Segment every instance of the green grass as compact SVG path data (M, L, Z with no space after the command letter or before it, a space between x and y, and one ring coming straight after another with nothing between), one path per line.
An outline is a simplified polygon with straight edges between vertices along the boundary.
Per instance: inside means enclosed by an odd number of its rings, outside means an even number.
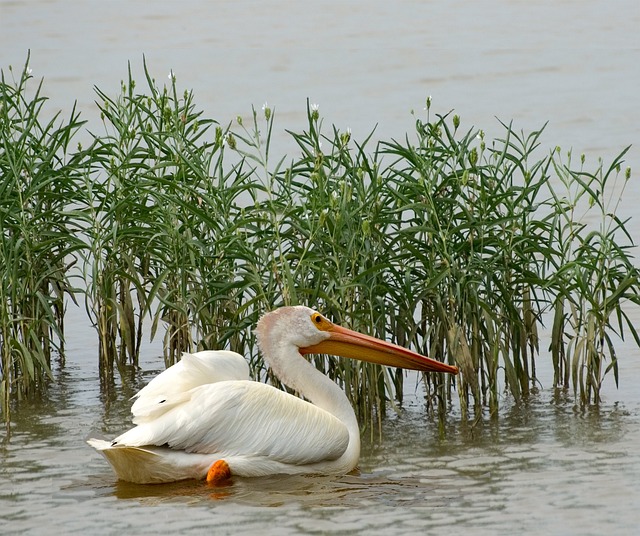
M3 417L9 421L11 400L32 396L44 388L50 376L52 354L63 356L65 296L73 298L73 289L69 269L76 262L78 253L83 244L77 232L77 215L72 206L81 201L75 185L79 179L78 159L70 153L72 138L82 125L75 108L66 121L55 114L49 121L42 119L46 98L41 94L42 82L29 91L28 58L25 68L20 73L2 71L0 77L0 304L0 395Z
M489 141L480 129L461 130L458 115L434 116L428 100L426 117L415 119L415 129L402 140L355 140L349 131L325 127L317 106L307 105L307 126L300 132L289 132L298 152L273 159L271 144L277 111L267 107L229 125L221 125L196 107L192 91L179 91L175 79L161 88L145 68L144 87L138 88L130 70L117 96L96 88L103 125L89 125L93 143L74 152L68 149L81 124L75 112L68 122L42 122L40 85L30 101L26 69L17 80L2 79L3 98L0 207L9 217L3 217L1 341L3 414L7 417L10 401L38 390L49 369L51 347L62 352L64 295L71 296L70 266L80 265L86 307L98 337L101 378L106 389L117 371L136 366L145 337L163 337L165 365L173 364L184 350L227 347L247 355L255 378L274 381L264 367L251 330L264 310L288 304L309 304L335 321L458 365L463 373L457 378L425 374L427 410L443 418L455 396L465 417L498 411L503 392L520 401L537 388L536 359L552 359L556 388L573 389L580 404L598 403L601 384L609 371L618 380L615 338L631 335L640 346L638 334L626 315L625 304L638 302L638 273L631 256L633 241L616 211L631 170L623 169L624 150L609 166L600 161L594 171L586 171L583 157L578 168L557 149L546 155L539 147L545 129L525 134L504 123L502 137ZM388 406L402 402L404 373L365 363L318 355L314 363L343 386L365 426L381 418ZM540 340L543 318L550 325L550 340Z

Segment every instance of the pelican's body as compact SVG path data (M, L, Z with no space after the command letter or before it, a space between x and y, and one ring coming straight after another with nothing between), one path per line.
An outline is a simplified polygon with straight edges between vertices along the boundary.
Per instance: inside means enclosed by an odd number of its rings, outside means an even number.
M134 427L111 442L92 439L88 442L105 456L120 479L141 483L166 482L190 478L204 478L215 463L223 459L232 475L251 477L278 474L320 473L339 474L347 473L357 465L360 449L359 427L353 410L342 390L302 357L303 353L330 353L381 362L383 356L395 354L389 363L424 370L437 370L456 373L457 369L395 346L336 326L314 311L305 307L286 307L267 314L260 321L257 328L258 342L265 359L282 382L304 395L306 401L263 383L251 381L245 359L232 352L204 352L184 355L182 361L162 373L139 392L132 408ZM366 347L366 356L360 353L362 346Z

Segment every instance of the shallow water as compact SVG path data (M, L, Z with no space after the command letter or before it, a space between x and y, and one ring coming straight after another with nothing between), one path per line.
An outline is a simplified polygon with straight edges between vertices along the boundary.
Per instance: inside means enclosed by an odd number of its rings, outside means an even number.
M475 124L490 135L501 133L494 115L530 132L550 120L542 142L586 153L592 169L598 156L609 159L639 138L640 10L636 1L445 2L330 1L315 5L282 1L90 2L76 0L0 1L0 66L20 68L30 47L33 75L45 77L45 93L51 97L51 109L68 111L76 98L87 120L97 121L92 85L116 93L129 59L140 81L143 52L153 75L161 82L172 68L181 87L194 88L198 105L224 124L267 101L276 108L277 144L288 151L284 130L303 126L307 98L318 103L327 123L352 128L356 140L376 125L380 137L402 136L414 125L410 110L422 115L426 95L433 95L433 110L442 114L454 108L467 128ZM385 420L382 437L372 440L365 434L359 473L342 477L283 477L236 481L229 487L212 490L198 481L159 486L137 486L117 482L103 459L83 443L92 434L111 436L129 426L129 397L161 367L157 344L146 347L142 371L105 390L100 390L94 335L80 309L70 308L66 365L55 368L56 381L44 400L24 404L15 412L10 437L0 430L0 533L143 533L288 534L311 533L420 534L450 530L472 534L601 534L635 534L640 526L640 351L627 342L619 347L621 388L608 378L601 407L577 411L569 394L553 393L544 355L538 362L542 388L528 403L515 406L505 399L499 417L472 427L453 412L441 436L436 424L423 417L420 397L409 390L404 411ZM620 210L622 217L635 215L639 181L632 179ZM633 146L625 161L640 170L640 150ZM634 218L630 231L638 242L640 225Z
M472 426L461 422L455 412L446 423L444 436L420 411L421 401L409 391L406 407L400 415L391 414L384 424L382 440L365 437L359 472L342 477L282 477L234 480L231 486L214 489L195 481L153 486L135 485L116 481L105 461L82 442L95 433L112 436L128 425L129 395L152 375L151 371L115 387L111 396L102 395L94 366L78 365L71 359L44 401L24 405L16 412L10 440L4 440L1 450L0 511L9 533L67 533L176 532L190 535L212 529L214 534L383 533L424 534L428 528L491 534L522 530L532 534L633 534L640 525L638 510L640 495L640 403L631 388L607 392L607 399L625 399L624 403L605 402L600 408L579 412L564 395L543 390L526 404L512 406L506 399L499 418ZM622 378L640 377L638 368L623 371ZM70 348L70 354L81 354L80 348Z

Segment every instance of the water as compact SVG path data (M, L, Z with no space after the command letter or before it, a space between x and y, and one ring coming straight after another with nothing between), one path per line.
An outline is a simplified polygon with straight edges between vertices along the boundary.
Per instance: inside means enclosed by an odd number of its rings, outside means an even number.
M454 108L467 128L474 124L492 135L501 133L494 115L530 132L550 120L542 142L585 153L592 169L598 156L609 159L639 138L640 8L635 0L528 2L490 0L486 2L326 2L313 4L279 1L156 2L0 1L0 66L20 68L31 48L33 75L44 76L52 110L69 111L75 99L95 130L99 129L92 85L116 93L129 59L139 81L143 52L153 75L162 82L172 68L181 87L194 88L198 105L224 124L266 102L277 109L278 144L288 151L284 128L299 129L304 123L306 98L318 103L327 123L351 128L357 140L376 126L379 137L399 137L412 128L411 110L422 115L425 97L432 94L434 110L442 114ZM338 478L284 477L240 481L215 491L196 481L155 487L117 483L103 459L83 443L87 435L114 435L128 426L129 397L160 368L158 345L146 347L142 372L125 379L106 393L99 389L95 340L81 309L70 308L67 363L55 369L56 382L43 400L24 404L15 412L10 439L0 432L0 532L21 534L66 533L304 534L421 534L451 530L473 534L635 534L640 526L640 352L629 343L620 345L621 384L618 390L608 378L601 407L579 412L568 395L555 395L544 356L539 361L542 389L528 404L514 405L506 398L498 419L471 427L452 413L444 436L422 415L420 398L409 389L405 411L386 420L381 440L365 437L359 473ZM632 217L639 190L637 178L630 182L619 214ZM625 159L638 175L640 152L635 145ZM640 225L635 218L630 231L638 242Z
M102 458L82 443L86 436L96 432L112 436L127 425L128 397L147 374L116 388L112 396L102 396L93 364L77 364L73 361L56 374L58 380L44 402L23 405L16 414L11 440L3 442L0 497L4 533L120 533L124 532L197 534L208 530L215 534L384 533L423 534L427 528L446 530L453 526L474 534L512 533L517 529L533 534L633 534L639 525L637 507L640 496L640 406L631 389L609 393L608 400L625 399L625 403L607 402L598 410L580 412L560 396L544 391L526 405L513 406L506 400L499 419L473 427L460 423L456 414L448 421L445 439L438 437L437 426L422 417L419 400L410 396L404 412L385 421L382 440L365 439L359 474L336 477L279 477L237 480L229 487L213 489L198 481L152 486L134 485L116 481ZM623 378L639 378L637 369L624 371ZM70 348L71 355L82 355L82 348Z

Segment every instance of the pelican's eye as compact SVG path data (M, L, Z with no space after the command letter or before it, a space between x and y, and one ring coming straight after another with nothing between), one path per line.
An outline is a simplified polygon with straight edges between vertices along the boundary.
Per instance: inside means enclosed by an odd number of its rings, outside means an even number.
M322 331L327 331L331 329L332 323L321 315L320 313L314 312L311 316L311 321L316 327L318 329Z

